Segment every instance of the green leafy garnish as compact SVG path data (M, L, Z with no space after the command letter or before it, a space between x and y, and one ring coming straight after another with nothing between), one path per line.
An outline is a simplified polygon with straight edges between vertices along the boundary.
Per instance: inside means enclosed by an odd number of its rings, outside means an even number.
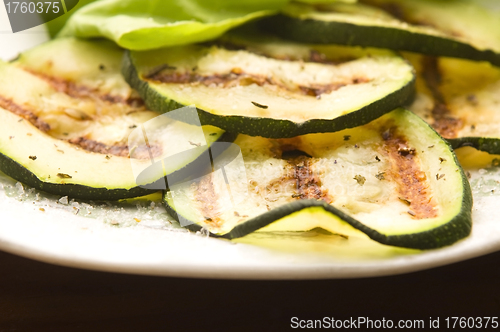
M244 0L236 2L227 0L206 1L200 0L148 0L102 0L88 5L82 8L70 18L59 35L64 36L70 35L87 38L98 37L105 37L114 41L121 47L134 50L142 50L200 42L216 38L228 30L260 17L274 14L286 4L289 0Z

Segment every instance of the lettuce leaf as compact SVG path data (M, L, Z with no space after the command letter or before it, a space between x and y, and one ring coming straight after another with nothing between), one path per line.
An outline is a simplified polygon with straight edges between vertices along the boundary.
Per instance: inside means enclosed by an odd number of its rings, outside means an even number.
M46 23L45 22L45 26L49 34L52 38L56 36L61 29L62 29L66 22L77 10L86 5L97 0L79 0L75 6L65 14L57 18ZM42 16L44 15L43 13Z
M200 42L216 38L228 30L255 19L276 13L287 4L289 0L241 0L237 1L227 0L101 0L87 5L83 7L70 17L58 36L66 36L70 35L84 38L103 37L113 40L121 47L133 50L144 50Z

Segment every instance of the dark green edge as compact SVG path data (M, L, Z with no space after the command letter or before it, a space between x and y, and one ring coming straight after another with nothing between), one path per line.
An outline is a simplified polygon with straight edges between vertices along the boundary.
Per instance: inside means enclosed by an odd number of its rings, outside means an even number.
M374 241L387 245L416 249L434 249L450 245L461 239L466 237L470 234L472 226L472 209L473 201L471 188L466 176L455 154L451 145L445 140L427 123L420 119L423 125L425 125L444 141L453 157L454 162L458 169L462 180L463 193L460 211L449 221L435 228L422 232L398 235L386 235L375 230L365 225L338 209L322 201L314 200L302 200L290 203L250 219L232 229L231 231L223 235L209 234L214 237L229 239L233 239L245 236L255 231L295 212L308 208L317 206L321 207L326 211L338 217L353 227L361 231ZM170 206L165 198L167 191L164 191L162 201L168 213L179 222L179 217L178 213L174 208ZM192 231L200 231L202 227L194 223L185 227ZM180 215L184 219L188 219Z
M412 80L398 90L360 109L333 119L314 119L299 123L288 120L284 120L256 117L234 116L226 116L216 115L197 108L198 115L202 125L212 125L232 132L236 132L253 136L261 136L269 138L288 138L311 133L317 133L334 132L359 126L368 123L400 106L411 102L415 94L415 72ZM130 51L126 51L123 60L122 73L128 83L139 92L148 108L161 113L165 113L186 106L168 98L157 91L147 82L141 79L133 63ZM188 119L175 118L188 123Z
M468 59L479 61L487 61L496 66L500 66L500 54L490 50L480 50L469 44L451 39L389 27L365 26L342 22L323 21L311 19L300 19L280 14L271 18L267 18L260 21L261 27L284 38L306 43L333 44L342 44L352 46L360 46L384 48L396 50L402 50L438 56L444 56Z
M460 137L462 138L446 139L451 145L454 149L456 149L467 146L473 147L478 150L486 152L492 154L500 154L500 138L482 137Z
M232 229L230 232L223 235L218 235L210 234L212 237L230 239L240 238L268 225L293 213L312 207L320 207L333 215L338 217L350 225L366 234L369 238L382 244L415 249L434 249L450 245L463 238L469 235L471 230L471 211L472 201L470 193L470 188L468 184L464 187L464 193L461 210L456 216L446 223L430 230L422 232L416 233L397 235L386 235L375 230L361 223L347 214L324 202L315 200L304 200L293 202L270 211L248 220ZM164 193L163 203L168 213L179 222L179 216L177 211L167 203ZM184 227L192 231L200 231L202 227L194 223Z
M44 182L26 168L6 155L0 153L0 170L7 175L20 182L28 185L32 187L52 194L87 200L117 200L142 196L154 193L160 191L157 189L150 189L139 187L139 186L127 189L121 188L116 188L110 189L102 187L92 187L79 184L57 184ZM193 173L194 169L198 169L196 161L200 158L204 158L208 151L206 150L192 162L168 175L169 180L175 179L177 181L186 178ZM226 132L216 141L227 141L232 142L237 136ZM165 182L163 177L157 181Z

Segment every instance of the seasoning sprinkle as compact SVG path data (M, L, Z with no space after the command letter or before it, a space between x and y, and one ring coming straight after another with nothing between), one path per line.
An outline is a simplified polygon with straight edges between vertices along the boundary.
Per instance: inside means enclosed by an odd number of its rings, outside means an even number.
M356 176L352 179L355 179L359 185L364 185L364 184L366 180L366 178L360 175L354 175Z
M267 109L268 107L267 105L263 105L253 101L250 102L255 106L263 109Z

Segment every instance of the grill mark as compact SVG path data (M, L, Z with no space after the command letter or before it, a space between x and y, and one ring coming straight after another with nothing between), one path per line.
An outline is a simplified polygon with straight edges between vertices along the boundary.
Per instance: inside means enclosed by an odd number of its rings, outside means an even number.
M74 98L89 98L96 99L111 103L115 103L128 105L132 107L141 107L145 105L142 99L138 97L133 97L125 98L121 96L100 93L97 89L75 83L65 79L52 76L24 68L28 72L46 81L56 90Z
M332 199L328 193L328 190L322 190L321 187L322 184L318 174L314 174L314 170L310 167L313 165L312 158L302 157L298 157L300 158L290 160L289 162L292 167L293 171L293 175L296 180L297 184L297 189L300 199L313 199L322 200L328 203L332 203Z
M0 96L0 107L1 107L14 114L19 116L24 119L28 121L38 129L43 132L48 132L50 129L50 125L42 120L36 115L31 111L26 109L15 103L10 99Z
M432 197L426 179L426 175L420 168L416 159L416 150L411 148L404 137L396 133L396 128L393 127L384 132L383 136L384 144L383 148L388 156L391 164L391 171L385 174L390 176L398 186L398 196L403 200L410 203L409 208L409 214L416 219L432 218L437 216L436 204L432 202Z
M122 145L118 144L114 145L108 145L94 140L88 139L84 137L79 137L68 140L68 142L77 146L87 151L108 155L113 155L123 157L129 157L129 149L127 145ZM161 156L162 152L161 146L157 145L152 145L148 147L146 146L138 147L133 151L134 159L149 159L151 153L153 157Z
M313 158L302 156L289 159L285 175L277 179L270 182L265 188L268 192L275 188L282 188L292 184L296 192L290 197L297 199L311 199L322 200L330 204L333 200L328 191L321 188L322 184L321 180L318 174L315 174L312 166L314 165Z
M253 84L260 86L271 85L277 86L285 90L296 93L315 97L325 93L330 93L339 89L344 86L365 83L371 81L367 78L361 77L357 77L341 82L337 82L326 84L313 84L309 86L297 85L291 86L286 84L279 80L269 76L257 75L243 72L240 68L234 68L231 73L208 75L204 76L193 72L187 72L181 73L177 72L165 73L159 73L148 76L148 79L161 83L186 84L190 84L195 85L202 84L206 86L216 85L224 88L228 88L238 86L247 86Z
M439 67L438 59L436 57L426 56L422 58L422 64L423 70L422 75L428 88L431 92L434 102L434 106L432 110L432 115L434 120L433 127L439 134L445 138L456 138L459 130L464 126L463 120L455 117L451 114L452 112L449 108L443 95L440 90L440 86L442 79Z
M79 137L68 140L68 142L77 146L87 151L104 154L124 157L128 157L129 151L128 146L122 145L109 145L83 137ZM50 132L50 125L42 120L32 112L15 103L10 99L0 96L0 107L28 121L38 129L43 132ZM149 155L145 149L139 149L134 152L135 159L148 159ZM160 145L152 145L150 148L154 157L159 156L163 153Z
M218 209L218 196L215 191L214 186L212 180L212 175L204 177L201 181L192 184L195 194L195 199L199 206L199 209L204 217L207 224L214 227L220 227L222 223Z

